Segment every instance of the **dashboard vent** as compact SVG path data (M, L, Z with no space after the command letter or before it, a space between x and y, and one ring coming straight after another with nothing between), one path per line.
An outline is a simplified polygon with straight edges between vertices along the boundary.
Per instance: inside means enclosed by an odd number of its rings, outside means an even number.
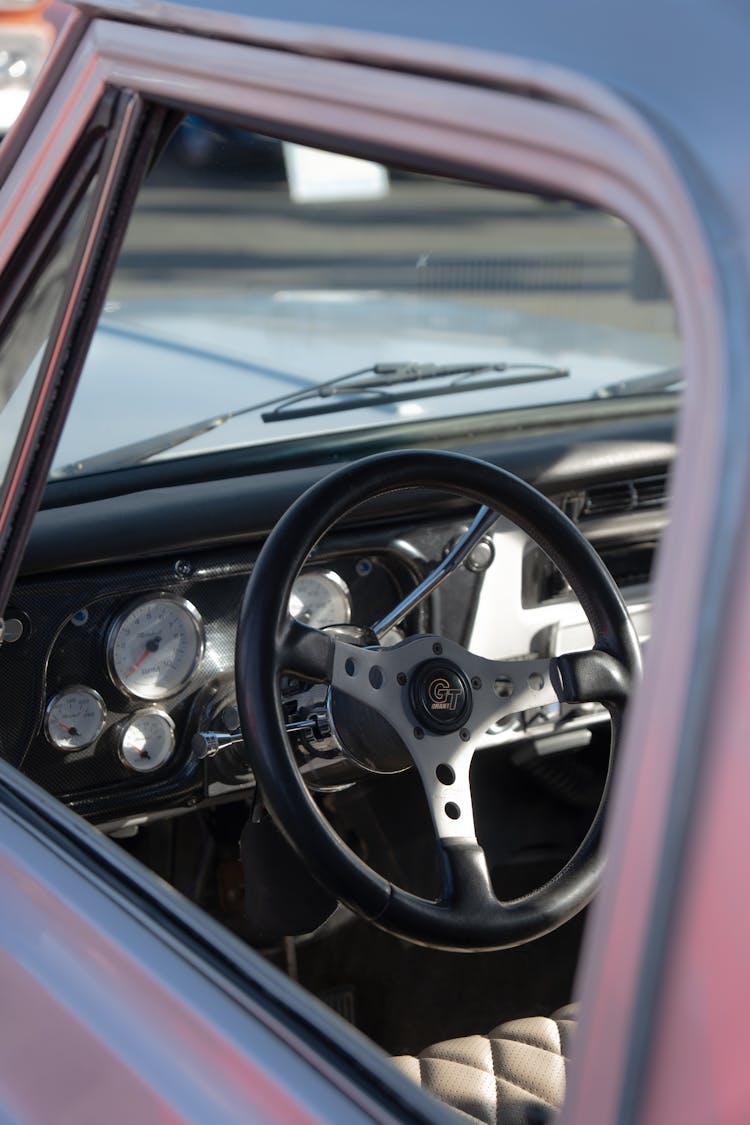
M638 500L633 482L613 482L592 487L586 491L581 515L582 519L633 511Z
M640 509L647 508L659 508L664 506L667 498L667 478L666 473L637 479L633 482L636 492L636 507Z
M658 509L664 506L667 494L667 475L663 473L628 480L608 482L591 486L583 492L566 498L564 510L576 520L592 519L652 509Z

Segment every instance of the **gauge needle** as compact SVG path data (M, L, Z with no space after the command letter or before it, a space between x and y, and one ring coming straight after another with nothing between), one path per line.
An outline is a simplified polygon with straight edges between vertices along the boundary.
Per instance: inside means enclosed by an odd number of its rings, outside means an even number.
M161 636L157 636L148 641L142 653L128 671L128 675L132 675L149 655L154 652L158 651L161 640Z
M74 736L74 737L78 735L78 730L73 726L68 726L58 719L57 721L59 726L66 732Z

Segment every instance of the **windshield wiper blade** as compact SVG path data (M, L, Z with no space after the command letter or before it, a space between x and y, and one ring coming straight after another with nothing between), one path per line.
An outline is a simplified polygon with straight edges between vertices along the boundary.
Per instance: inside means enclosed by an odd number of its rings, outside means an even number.
M260 412L263 422L272 422L393 402L500 386L508 386L569 376L569 369L533 364L478 363L441 365L405 363L380 363L258 403L220 414L85 458L54 470L51 475L52 480L122 468L139 463L182 444L242 415ZM418 390L388 391L389 387L452 378L449 384L429 387ZM506 373L497 378L484 379L477 383L464 382L473 376L489 372ZM323 399L319 405L296 405L315 398Z
M270 410L265 410L261 415L263 421L268 423L425 398L569 377L569 369L549 365L516 363L426 364L402 363L381 363L335 380L286 395ZM498 372L498 377L483 378L473 383L473 377ZM430 384L414 390L414 383ZM408 386L409 390L390 389ZM323 400L315 404L309 402L314 399Z
M653 393L675 389L683 382L683 376L681 367L672 367L606 385L597 389L591 397L597 399L632 396L647 393Z

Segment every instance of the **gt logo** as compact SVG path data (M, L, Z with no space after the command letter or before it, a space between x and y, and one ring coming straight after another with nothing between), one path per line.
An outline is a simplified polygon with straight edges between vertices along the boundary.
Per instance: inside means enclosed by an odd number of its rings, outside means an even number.
M436 678L429 684L428 693L432 705L431 710L447 710L451 711L455 710L458 705L458 699L462 692L461 688L456 688L452 687L447 679L443 678Z

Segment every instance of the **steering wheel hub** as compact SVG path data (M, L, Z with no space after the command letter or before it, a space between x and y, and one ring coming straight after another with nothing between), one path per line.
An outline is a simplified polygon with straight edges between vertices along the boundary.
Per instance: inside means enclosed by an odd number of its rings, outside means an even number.
M459 730L470 716L472 708L471 687L467 678L458 666L446 659L427 660L417 668L411 679L411 701L417 721L435 734L447 734Z

